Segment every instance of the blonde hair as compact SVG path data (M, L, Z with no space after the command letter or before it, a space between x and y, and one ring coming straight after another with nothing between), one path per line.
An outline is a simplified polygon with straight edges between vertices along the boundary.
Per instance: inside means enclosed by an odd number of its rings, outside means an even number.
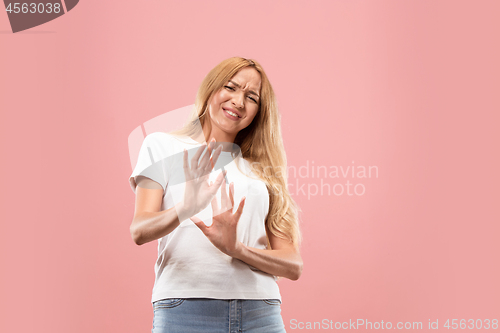
M210 135L211 125L209 120L208 107L212 96L216 93L237 73L242 69L248 67L254 68L261 75L261 87L259 109L252 123L237 134L234 143L240 147L242 157L250 162L251 170L266 184L269 194L269 211L266 221L266 228L277 237L289 240L294 245L299 247L302 239L298 217L299 209L289 192L287 182L286 156L281 133L280 118L275 95L271 85L262 67L257 61L238 57L232 57L221 62L209 72L202 82L197 93L195 101L195 107L189 120L182 129L170 133L176 135L184 135L197 137L202 134L199 123L202 129L206 125L209 130L206 135ZM271 248L268 237L268 248ZM205 143L209 139L205 136ZM275 172L268 173L269 169Z

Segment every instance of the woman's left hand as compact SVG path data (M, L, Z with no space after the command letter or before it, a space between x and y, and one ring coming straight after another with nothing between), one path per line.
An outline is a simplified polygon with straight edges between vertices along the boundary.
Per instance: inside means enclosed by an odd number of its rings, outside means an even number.
M229 187L229 197L227 196L225 179L221 187L221 207L219 208L216 195L212 201L213 221L212 226L206 226L204 222L198 218L194 216L190 218L216 247L224 253L232 257L234 257L241 249L241 244L237 239L237 228L238 222L241 216L246 198L243 197L236 212L232 213L234 205L234 183L231 183Z

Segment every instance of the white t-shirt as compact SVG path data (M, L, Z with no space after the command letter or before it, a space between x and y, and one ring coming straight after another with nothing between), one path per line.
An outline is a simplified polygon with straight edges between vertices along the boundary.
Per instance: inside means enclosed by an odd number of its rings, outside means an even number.
M256 269L244 262L226 255L214 246L203 233L191 220L187 218L175 230L158 240L158 256L155 266L155 281L153 289L152 302L167 298L255 299L281 299L276 277ZM183 149L188 150L189 163L201 144L187 137L182 139L163 132L156 132L148 135L144 140L140 150L137 164L129 179L131 187L135 194L137 176L144 176L153 180L163 187L164 193L161 211L171 208L182 199L184 194ZM260 249L267 249L265 222L269 208L269 194L265 183L257 178L250 170L250 164L242 158L233 159L230 152L223 151L209 179L214 181L221 172L220 166L223 165L227 173L228 184L234 182L235 211L244 195L247 199L237 228L237 239L248 246ZM210 205L197 215L209 226L212 222L212 209ZM220 188L217 197L220 205ZM240 168L246 175L237 169L236 162Z

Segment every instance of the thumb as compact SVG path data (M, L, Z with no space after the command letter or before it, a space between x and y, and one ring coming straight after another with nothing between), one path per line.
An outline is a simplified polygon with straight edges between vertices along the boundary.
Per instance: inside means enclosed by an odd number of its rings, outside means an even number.
M198 218L195 216L194 216L189 219L205 234L206 234L208 228L203 221Z
M216 194L223 183L224 179L224 172L221 172L217 177L213 183L213 185L211 188L211 195L215 195Z

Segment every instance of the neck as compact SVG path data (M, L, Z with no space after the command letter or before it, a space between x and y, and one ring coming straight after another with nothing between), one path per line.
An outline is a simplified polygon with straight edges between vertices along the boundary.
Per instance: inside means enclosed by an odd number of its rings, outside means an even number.
M212 126L210 133L209 130L207 126L203 126L203 133L205 138L208 138L207 142L209 142L214 138L217 142L221 142L234 143L235 138L237 134L231 134L221 131L218 127L214 126Z

